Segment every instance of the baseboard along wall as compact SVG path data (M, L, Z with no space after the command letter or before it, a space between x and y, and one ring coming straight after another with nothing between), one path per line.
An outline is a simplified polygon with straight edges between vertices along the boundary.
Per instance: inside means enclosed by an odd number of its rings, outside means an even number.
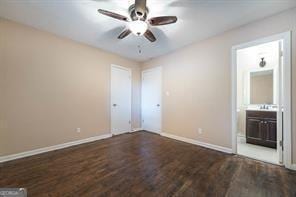
M222 152L230 154L232 154L232 149L230 148L220 146L203 142L200 141L187 138L163 132L159 135L166 137L177 140L192 144L200 146L211 149Z
M22 158L31 156L43 153L61 149L77 145L95 141L104 139L112 137L112 134L102 134L104 135L96 136L80 140L69 142L52 146L36 149L19 153L10 155L0 156L0 163Z

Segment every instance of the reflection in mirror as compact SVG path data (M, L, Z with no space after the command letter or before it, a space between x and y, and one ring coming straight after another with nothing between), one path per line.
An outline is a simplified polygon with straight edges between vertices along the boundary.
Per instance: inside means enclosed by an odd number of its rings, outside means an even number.
M250 104L274 104L273 99L274 98L273 93L274 95L273 88L273 77L273 70L264 70L266 71L251 72L250 75Z

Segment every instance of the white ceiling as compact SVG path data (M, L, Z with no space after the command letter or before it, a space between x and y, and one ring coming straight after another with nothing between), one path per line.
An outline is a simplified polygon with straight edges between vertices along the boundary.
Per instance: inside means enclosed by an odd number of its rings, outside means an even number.
M147 0L147 4L150 10L149 17L165 15L176 15L179 21L175 24L151 28L157 39L156 43L151 43L144 38L131 35L123 40L118 40L117 37L126 25L124 22L98 14L97 9L100 8L116 12L128 16L127 9L134 2L131 0L0 0L0 17L6 18L15 21L43 30L81 42L139 61L144 61L159 56L186 45L218 34L231 29L251 22L277 13L296 6L296 0ZM137 53L139 44L142 50L141 54Z

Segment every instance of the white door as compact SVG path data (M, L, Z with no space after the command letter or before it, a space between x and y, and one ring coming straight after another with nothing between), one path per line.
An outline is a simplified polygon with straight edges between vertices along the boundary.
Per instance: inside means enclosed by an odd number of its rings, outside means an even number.
M161 82L162 80L161 67L145 70L142 73L142 107L141 105L142 112L142 129L145 130L153 132L160 133L161 129L161 108L162 110L161 101Z
M111 132L115 135L120 134L131 131L131 70L127 68L119 66L113 65L111 67Z

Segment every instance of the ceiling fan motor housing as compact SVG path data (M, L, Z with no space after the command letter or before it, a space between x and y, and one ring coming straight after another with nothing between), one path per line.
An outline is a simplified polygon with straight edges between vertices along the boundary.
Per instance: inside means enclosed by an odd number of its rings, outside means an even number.
M149 14L149 10L146 6L145 4L144 7L145 8L139 8L137 11L136 6L136 4L134 4L129 7L129 12L130 16L133 21L138 20L140 20L145 21L147 18L148 12Z
M137 20L141 20L144 21L148 18L147 17L149 11L147 7L146 9L146 11L140 18L136 13L135 6L134 4L130 6L129 10L130 16L133 21Z
M144 17L144 16L146 13L146 0L135 0L135 12L136 16L138 16L140 18Z

